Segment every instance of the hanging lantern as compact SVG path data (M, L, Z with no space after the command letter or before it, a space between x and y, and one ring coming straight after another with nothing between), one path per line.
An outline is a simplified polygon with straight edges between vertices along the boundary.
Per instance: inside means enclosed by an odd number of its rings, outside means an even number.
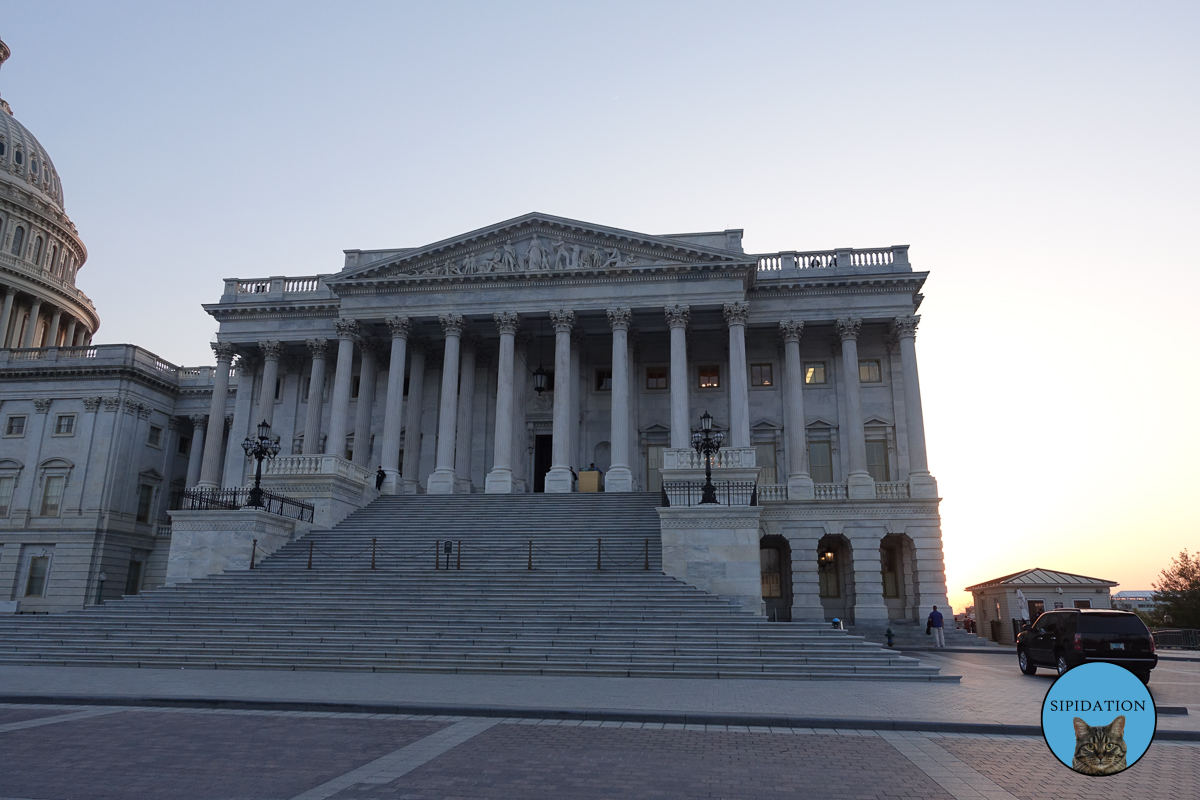
M543 367L540 365L534 373L534 389L540 396L547 388L547 374Z

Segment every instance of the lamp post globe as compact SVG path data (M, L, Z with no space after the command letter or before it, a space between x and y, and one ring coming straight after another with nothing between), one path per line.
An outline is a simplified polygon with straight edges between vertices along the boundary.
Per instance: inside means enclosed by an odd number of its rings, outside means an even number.
M718 504L715 492L715 486L711 481L712 458L720 450L723 440L723 434L719 431L715 433L711 431L713 418L706 410L700 419L700 429L693 432L692 439L693 448L704 457L706 481L702 489L702 498L700 504Z
M248 505L252 507L262 507L263 492L261 488L262 463L264 459L274 459L281 449L279 443L271 438L270 434L271 428L270 424L264 420L257 427L256 437L248 437L243 441L242 446L247 456L256 460L255 484L250 491Z

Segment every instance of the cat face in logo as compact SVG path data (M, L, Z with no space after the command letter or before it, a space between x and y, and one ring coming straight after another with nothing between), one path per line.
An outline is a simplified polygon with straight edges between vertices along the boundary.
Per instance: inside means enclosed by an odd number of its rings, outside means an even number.
M1126 720L1125 715L1119 715L1107 726L1090 726L1083 720L1077 717L1073 720L1076 737L1076 743L1072 767L1077 772L1089 775L1108 775L1117 773L1127 768L1126 757L1127 748L1123 738L1123 733Z

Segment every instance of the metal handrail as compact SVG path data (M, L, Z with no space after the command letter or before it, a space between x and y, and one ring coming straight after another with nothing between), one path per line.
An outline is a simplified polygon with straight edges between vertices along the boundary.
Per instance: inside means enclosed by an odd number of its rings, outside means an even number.
M661 498L663 507L691 507L700 505L703 494L704 481L663 481ZM725 506L758 506L757 481L714 481L718 504Z
M238 510L248 508L255 508L275 515L310 523L314 521L314 506L299 500L263 490L261 494L261 505L251 505L250 500L251 489L241 488L228 489L216 488L191 488L180 493L180 508L186 510Z

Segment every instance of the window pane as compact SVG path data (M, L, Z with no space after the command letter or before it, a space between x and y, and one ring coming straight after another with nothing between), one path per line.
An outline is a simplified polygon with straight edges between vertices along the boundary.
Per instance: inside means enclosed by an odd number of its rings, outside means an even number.
M6 429L6 435L15 436L20 436L24 434L25 417L21 416L8 417Z
M880 364L879 360L860 360L859 364L860 382L867 383L877 383L882 381L881 375Z
M810 475L815 483L833 483L831 457L831 444L827 442L812 442L808 444Z
M769 386L773 385L772 364L755 364L751 366L751 382L752 386Z
M665 368L648 368L646 374L646 388L649 390L664 390L668 388L668 370Z
M867 465L868 471L875 482L886 482L890 481L887 459L887 441L866 441Z
M26 597L34 596L39 597L44 595L49 563L49 557L44 556L31 559L25 593Z
M805 364L805 384L826 384L825 362L809 362Z
M151 426L149 430L149 445L158 446L161 441L162 428L155 426Z
M719 366L701 366L698 371L699 379L699 388L719 388L720 384L719 377Z
M612 391L612 369L598 369L596 372L596 380L595 387L596 391Z
M137 514L137 521L141 523L146 523L150 521L151 507L153 498L154 490L153 486L145 484L139 487L139 494Z
M60 415L57 419L55 433L62 435L67 435L73 433L74 423L75 419L74 415Z
M66 477L59 475L46 476L41 515L46 516L55 516L59 514L62 495Z
M0 516L7 516L10 510L12 497L15 486L15 477L9 476L0 478Z

